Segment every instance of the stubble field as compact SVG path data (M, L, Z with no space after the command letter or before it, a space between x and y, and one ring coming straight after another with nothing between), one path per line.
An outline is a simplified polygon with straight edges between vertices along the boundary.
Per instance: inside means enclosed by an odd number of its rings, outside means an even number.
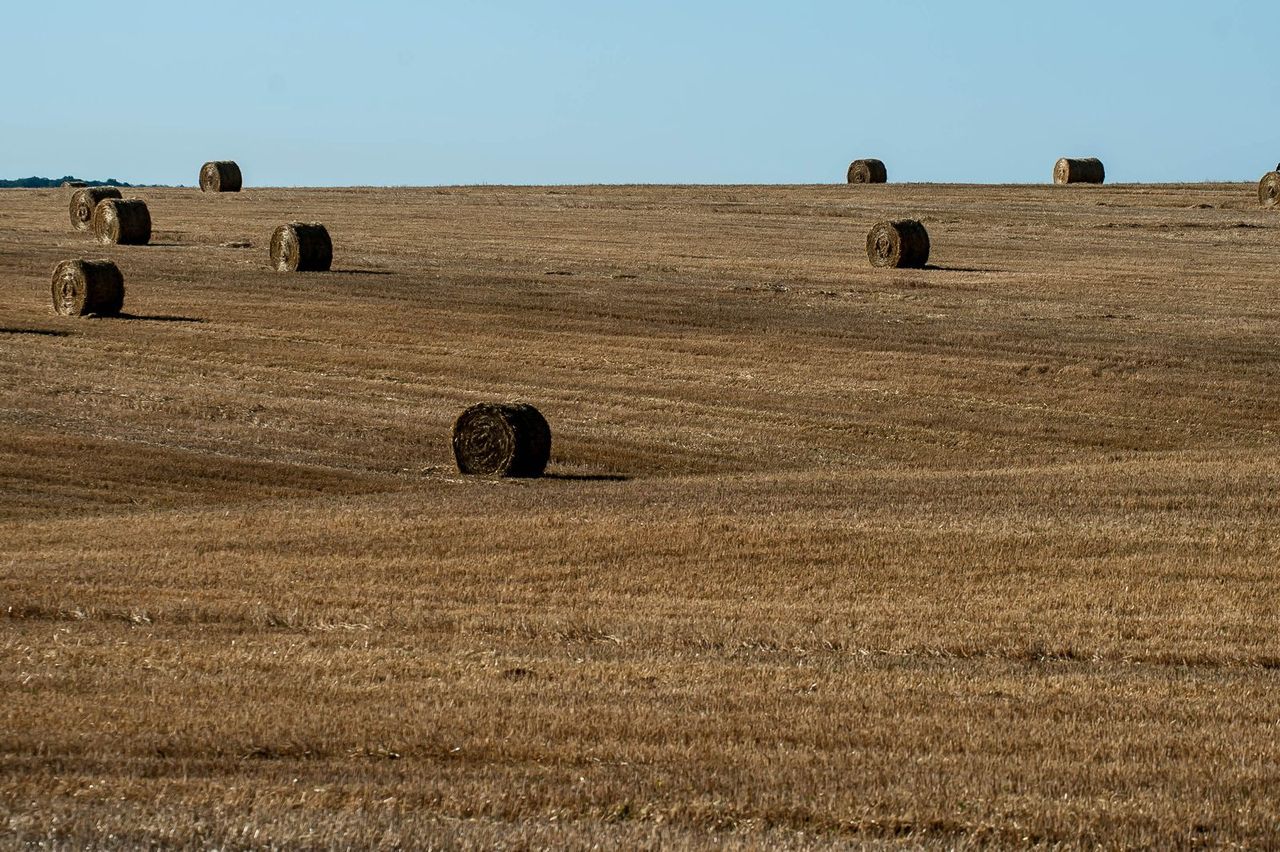
M1273 846L1280 830L1280 537L1276 536L1280 359L1276 252L1280 215L1259 210L1250 185L1136 187L810 186L248 190L238 195L142 189L156 226L151 247L100 247L67 226L67 191L0 191L0 844L97 846L792 847L835 845ZM467 403L513 399L536 403L554 429L550 476L535 482L464 478L453 469L449 428ZM58 260L110 256L126 275L126 318L77 320L52 314L48 274ZM265 267L270 229L292 219L324 221L335 239L334 272L280 276ZM931 269L871 270L863 243L873 222L905 214L923 219L934 241Z

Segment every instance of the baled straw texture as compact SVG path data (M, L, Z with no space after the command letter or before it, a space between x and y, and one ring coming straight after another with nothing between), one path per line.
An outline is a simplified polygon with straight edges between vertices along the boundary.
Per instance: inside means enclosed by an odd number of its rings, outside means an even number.
M52 298L55 311L60 315L73 316L98 315L118 315L124 305L124 282L122 274L116 265L110 260L63 260L54 268L52 276Z
M118 199L122 197L120 190L113 187L98 186L78 189L72 194L70 202L70 219L73 229L80 231L90 231L94 210L99 202L105 199L112 198Z
M496 475L507 477L537 477L542 475L550 458L551 434L548 422L533 405L518 403L480 403L469 407L459 416L454 426L452 444L458 468L464 474Z
M108 198L100 202L95 208L92 220L93 233L101 244L144 245L148 244L151 236L152 222L146 203L139 199L124 199Z
M882 183L887 183L887 171L884 163L878 159L857 159L850 164L847 174L847 182L851 184Z
M240 169L234 161L212 161L204 164L201 169L199 177L201 191L218 193L227 192L239 192L242 187L242 177Z
M880 268L923 268L927 263L930 252L930 241L927 231L921 222L913 220L897 220L877 223L870 231L867 238L867 256L872 266Z
M1061 185L1078 183L1099 184L1105 183L1105 170L1101 161L1096 158L1061 158L1055 164L1053 175L1055 184Z
M323 224L294 222L277 227L272 235L270 243L270 256L272 267L281 272L308 271L328 271L332 263L332 243L329 233Z
M1274 207L1280 204L1280 164L1277 164L1277 170L1264 175L1258 186L1259 203L1264 207Z

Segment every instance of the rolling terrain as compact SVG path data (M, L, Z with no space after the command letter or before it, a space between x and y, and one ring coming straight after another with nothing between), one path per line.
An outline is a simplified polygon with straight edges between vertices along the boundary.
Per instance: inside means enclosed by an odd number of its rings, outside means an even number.
M66 190L0 190L0 846L302 846L805 848L833 845L1269 847L1280 832L1280 395L1279 218L1243 183L1085 187L887 185L251 190L217 197L179 189L138 189L155 223L150 247L100 246L68 228ZM466 404L513 399L537 404L554 431L548 477L525 481L462 478L452 463L449 429ZM124 318L58 318L50 308L50 269L70 257L112 257L126 276ZM325 222L334 240L334 271L284 276L266 269L271 228L290 220ZM867 266L864 236L878 219L919 217L933 238L930 268L887 272Z

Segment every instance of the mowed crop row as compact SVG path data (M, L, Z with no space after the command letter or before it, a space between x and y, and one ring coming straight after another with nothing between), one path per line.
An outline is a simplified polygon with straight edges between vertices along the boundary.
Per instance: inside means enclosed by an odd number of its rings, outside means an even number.
M0 602L0 839L108 844L640 844L805 846L839 841L1264 845L1280 825L1280 641L1276 635L1277 334L1274 261L1280 222L1245 185L1039 187L853 186L247 190L227 197L148 189L153 244L83 248L57 191L0 192ZM463 478L453 469L449 427L466 404L513 399L536 403L554 431L548 477L530 482ZM84 321L52 314L48 273L60 259L108 256L126 275L125 318ZM333 233L333 272L283 277L266 265L271 229L305 211ZM922 220L932 241L929 269L873 270L865 259L867 229L898 215Z

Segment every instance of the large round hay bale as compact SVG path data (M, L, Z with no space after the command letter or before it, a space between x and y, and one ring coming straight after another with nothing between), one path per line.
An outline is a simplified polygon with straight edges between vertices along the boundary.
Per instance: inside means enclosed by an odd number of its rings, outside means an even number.
M1060 158L1055 164L1053 175L1054 183L1061 185L1078 183L1101 184L1105 182L1105 170L1101 161L1096 158Z
M851 184L887 183L887 171L884 163L878 159L859 159L853 161L850 165L847 172L847 182Z
M926 265L930 252L930 241L927 231L921 222L913 220L898 220L877 223L867 235L867 255L872 266L883 268L921 268Z
M270 255L272 266L278 271L284 272L303 271L328 271L332 263L332 243L329 233L323 224L294 222L277 227L271 236L270 245Z
M1259 184L1258 189L1259 200L1263 207L1274 207L1280 204L1280 164L1277 164L1277 170L1264 175Z
M94 210L99 202L108 198L114 198L118 199L122 197L120 190L113 187L99 186L78 189L72 193L70 203L70 220L73 228L78 231L90 231Z
M110 260L66 260L57 264L52 273L52 297L54 309L58 314L70 316L99 315L118 315L122 308L124 297L124 282L122 274L116 265Z
M516 477L537 477L542 475L550 457L551 433L548 423L533 405L518 403L493 404L481 403L469 407L458 417L453 430L452 444L457 466L462 473Z
M218 193L225 192L239 192L242 187L242 177L240 169L234 161L211 161L204 164L200 170L199 183L202 191Z
M106 198L98 203L94 210L92 221L93 233L100 243L126 245L147 245L151 236L152 222L146 203L139 199Z
M85 181L75 180L64 180L61 184L61 188L80 188L88 186Z

